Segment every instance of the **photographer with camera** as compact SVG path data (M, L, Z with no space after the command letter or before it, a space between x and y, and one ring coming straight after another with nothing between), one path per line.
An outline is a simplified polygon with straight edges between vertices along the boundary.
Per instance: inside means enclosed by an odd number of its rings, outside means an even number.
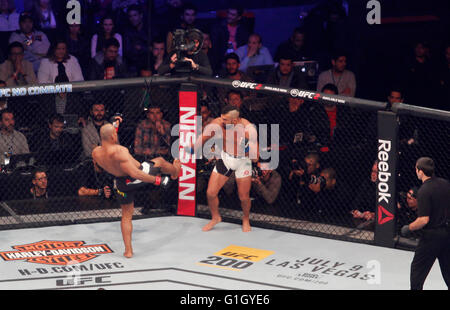
M406 192L400 192L398 196L399 200L397 204L398 210L398 214L397 218L398 224L401 227L412 222L416 220L417 216L417 212L418 204L417 199L418 187L413 186Z
M317 177L313 175L309 182L308 189L314 193L310 210L312 218L318 221L338 225L347 225L351 224L348 219L344 192L342 183L337 184L337 176L335 168L326 168L321 171L319 176Z
M164 75L169 73L172 75L177 74L188 73L211 76L212 72L208 57L202 50L203 35L199 30L193 29L186 31L178 28L173 34L173 42L174 48L158 69L158 75Z
M252 176L252 190L256 193L257 197L256 199L261 201L265 204L273 204L276 200L280 191L282 183L282 179L279 173L271 167L269 163L263 162L259 162L253 171ZM260 205L259 201L255 205Z
M305 156L303 160L291 159L291 170L289 174L288 179L296 190L296 201L297 205L303 208L310 205L314 197L313 192L307 188L313 176L318 177L320 172L320 155L316 152L310 152Z

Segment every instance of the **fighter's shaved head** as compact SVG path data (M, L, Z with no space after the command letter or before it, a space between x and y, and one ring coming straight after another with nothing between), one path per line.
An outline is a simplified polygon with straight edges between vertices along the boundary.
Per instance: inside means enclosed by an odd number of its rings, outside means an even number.
M100 136L102 141L110 141L113 136L114 132L115 134L115 129L113 125L111 124L104 124L100 129Z

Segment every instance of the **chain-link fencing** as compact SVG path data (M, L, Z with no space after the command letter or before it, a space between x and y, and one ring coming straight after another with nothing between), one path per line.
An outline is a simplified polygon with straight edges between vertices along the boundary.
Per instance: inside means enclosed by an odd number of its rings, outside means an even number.
M43 96L44 88L26 87L22 90L9 89L9 96L4 90L2 98L8 98L8 109L2 112L2 131L0 145L2 169L0 224L1 229L47 225L112 220L120 219L120 207L115 201L112 177L95 170L90 155L94 147L100 144L99 127L119 112L123 119L119 132L120 143L129 149L131 154L141 162L160 156L172 162L171 146L179 138L171 131L179 121L179 103L178 92L182 83L189 83L197 87L198 99L198 114L204 126L220 115L221 110L227 103L238 106L242 117L252 122L258 130L260 149L271 155L260 159L260 170L256 169L252 176L251 197L251 222L253 226L368 243L374 243L375 226L381 222L377 207L378 164L377 159L377 112L386 109L386 104L359 99L337 96L331 92L321 93L266 84L197 77L154 77L101 82L73 83L68 86L70 91L47 89ZM410 187L419 185L414 177L414 162L419 156L428 155L434 157L444 177L448 177L449 123L400 115L397 191L399 204L397 227L410 216L404 207ZM136 200L135 218L176 213L178 188L174 185L165 191L150 186L139 191ZM242 211L235 176L231 176L219 194L221 216L224 220L241 223ZM203 159L197 160L196 191L196 216L210 218L206 194L209 179L217 159ZM16 123L11 125L12 116Z

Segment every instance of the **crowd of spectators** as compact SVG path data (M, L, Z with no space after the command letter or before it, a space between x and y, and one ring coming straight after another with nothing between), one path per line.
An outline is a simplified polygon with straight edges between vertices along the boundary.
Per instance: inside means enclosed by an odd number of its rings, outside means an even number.
M324 41L318 48L303 27L296 27L277 48L273 56L265 44L264 34L254 32L254 28L244 15L244 8L230 5L223 19L208 23L197 18L198 10L194 5L180 1L167 1L163 11L153 16L149 34L146 1L81 1L85 13L80 24L66 25L64 1L35 0L30 11L17 13L11 1L0 0L0 25L5 55L0 66L0 87L13 87L27 85L177 74L178 61L174 46L173 30L199 28L204 37L191 37L196 44L203 41L200 53L186 55L185 62L194 74L251 82L257 81L284 87L318 91L328 94L354 97L358 90L358 78L347 66L349 55ZM239 106L241 116L255 123L280 124L280 146L285 147L279 169L269 169L253 179L253 195L264 204L275 206L278 197L288 188L290 199L313 220L368 227L374 218L374 197L377 166L373 165L371 175L362 181L356 195L348 195L351 184L346 184L353 170L352 154L362 149L372 150L371 140L376 136L373 116L361 117L358 112L339 105L322 105L296 98L256 95L252 92L203 87L201 99L201 115L205 125L213 119L224 104ZM156 88L150 94L144 89L144 99L129 98L122 90L112 90L107 96L71 94L48 95L45 104L33 108L34 102L7 101L0 98L1 119L0 156L2 161L13 155L34 152L38 166L75 165L91 157L92 149L100 143L99 130L113 112L135 111L125 122L132 131L128 138L120 139L136 155L148 159L158 156L170 157L171 129L176 122L176 105L171 104L167 87ZM445 109L449 101L450 45L445 48L445 62L441 63L432 58L428 44L422 40L415 45L412 58L401 72L402 88L393 86L386 96L389 103L400 102L407 97L410 104ZM93 167L89 167L77 192L81 196L111 197L111 184L99 181ZM47 170L33 171L33 186L30 191L34 198L47 197ZM402 145L413 148L422 129L412 124L402 138ZM303 70L302 61L320 61L320 73L313 82ZM76 134L66 131L69 116L75 116L80 129ZM369 152L360 159L370 165L373 153ZM426 95L431 91L438 95L439 100L431 101ZM256 75L254 68L262 68L264 75ZM14 128L23 128L27 136ZM327 60L323 66L322 58L325 53ZM15 117L20 124L15 127ZM233 194L232 180L229 185Z

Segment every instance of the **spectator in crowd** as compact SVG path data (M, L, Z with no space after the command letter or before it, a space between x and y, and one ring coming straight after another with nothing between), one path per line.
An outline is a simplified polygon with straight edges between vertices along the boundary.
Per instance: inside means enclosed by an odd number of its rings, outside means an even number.
M56 29L61 26L59 12L54 9L53 2L52 0L33 0L33 6L32 15L35 21L34 24L37 28L44 31L52 29Z
M418 128L415 120L408 117L404 118L405 117L400 117L400 123L401 125L399 134L400 140L401 145L412 145L418 142ZM393 104L398 103L404 103L403 92L401 89L395 87L391 89L387 98L388 100L388 104L392 106Z
M41 59L47 55L50 45L50 43L46 35L42 32L34 29L32 16L22 13L19 19L20 30L12 33L9 40L9 43L16 42L20 42L24 47L24 59L32 63L36 74L40 65Z
M7 98L2 97L1 99L0 97L0 111L7 109L8 109L8 102ZM7 85L5 81L1 80L0 81L0 88L6 87Z
M218 74L221 69L221 63L217 61L217 59L212 49L212 45L211 38L210 34L204 31L203 32L203 41L202 50L208 57L209 62L214 76Z
M12 42L8 47L8 58L5 62L0 65L0 80L6 81L6 86L10 87L21 86L28 84L35 84L37 81L37 79L33 69L33 64L28 61L24 59L24 48L22 44L18 42Z
M347 96L354 97L356 90L356 83L355 76L352 71L346 70L347 62L347 57L342 53L335 53L331 60L332 68L329 70L323 72L319 75L317 85L317 91L319 91L327 84L334 84L338 88L339 92L338 94L342 96Z
M407 58L406 69L405 75L402 80L406 81L405 92L406 101L410 104L431 108L438 108L436 87L438 84L437 74L431 60L429 43L422 41L416 44L414 48L414 55L411 60Z
M90 76L90 80L103 80L108 79L123 78L127 77L127 67L118 53L120 46L119 42L114 38L110 38L105 42L103 52L97 53L92 62Z
M87 158L92 158L92 150L101 144L100 133L100 129L104 124L108 123L105 117L105 105L102 103L96 102L92 104L90 111L90 115L84 127L81 131L81 136L84 155Z
M163 113L160 106L155 105L151 105L147 111L147 118L141 121L138 125L136 129L134 148L134 153L137 155L145 156L146 160L161 156L166 157L170 155L171 135L171 125L167 121L163 119Z
M111 12L113 7L112 5L114 0L89 0L90 11L94 13L93 14L94 24L98 24L101 20Z
M267 79L267 83L281 86L281 87L302 89L304 90L308 89L308 85L306 81L305 74L295 69L293 61L293 56L290 54L280 55L279 61L279 65L276 70L269 75Z
M418 206L417 199L418 187L412 186L407 192L403 192L399 194L400 198L400 202L397 203L398 211L398 217L397 215L398 221L398 227L402 227L416 220L417 218L417 210Z
M244 81L252 82L252 79L244 72L240 70L240 59L238 55L234 53L231 53L225 56L225 72L221 74L221 78Z
M194 4L187 3L182 6L182 13L180 16L179 21L172 30L168 32L167 35L166 41L167 53L169 54L174 50L173 41L173 32L177 29L189 30L192 29L197 28L195 22L196 22L197 8Z
M30 153L28 143L26 137L20 132L15 130L15 124L14 115L12 111L8 109L5 109L0 112L1 113L0 124L0 154L1 160L0 162L4 162L5 156L7 153L7 156Z
M42 59L38 73L38 77L39 83L45 84L46 83L58 83L79 81L83 81L84 79L81 68L75 56L69 54L67 48L67 43L62 39L60 39L55 41L50 50L48 58Z
M115 14L115 18L117 25L117 29L122 29L127 26L127 22L126 22L128 17L127 14L128 7L132 6L133 5L143 7L147 4L148 0L112 0L112 10ZM105 15L109 14L109 12L105 10Z
M74 24L68 25L68 30L66 34L65 40L67 44L68 54L75 56L79 63L84 77L88 76L89 71L88 71L91 58L89 56L86 52L89 48L89 41L82 30L80 24Z
M261 175L256 175L252 176L252 190L257 194L257 200L262 200L265 204L272 205L276 200L280 191L282 183L282 178L279 173L270 166L270 163L262 162L258 163L258 165L261 170ZM260 205L257 202L256 205Z
M200 109L200 113L202 120L202 131L204 130L206 126L214 120L214 117L211 116L211 113L209 105L207 103L203 102L201 105Z
M154 6L156 15L153 16L153 20L152 24L158 31L157 36L161 36L166 37L167 33L173 29L179 22L180 17L182 14L184 1L180 0L161 0L161 4L158 8L156 5Z
M248 26L243 20L243 8L236 6L230 6L227 11L227 15L226 19L220 22L212 28L211 33L212 44L216 58L221 62L230 50L236 51L238 47L245 45L251 32Z
M30 192L32 199L36 200L39 199L47 199L49 198L48 187L48 181L47 170L43 167L38 167L33 170L32 175L32 187L30 188Z
M153 60L151 63L151 69L152 75L158 74L158 70L159 68L162 64L166 56L165 45L164 40L161 38L156 38L152 43L152 52Z
M16 11L15 7L14 2L13 0L0 0L0 31L4 32L11 31L15 31L19 29L19 15Z
M158 70L158 74L163 75L168 73L175 74L181 71L190 71L198 75L202 75L211 76L212 72L207 55L198 50L200 49L199 45L201 40L200 34L196 32L193 32L188 35L187 42L191 41L195 42L195 50L187 52L187 54L184 58L179 60L176 52L174 51L170 54L166 58L163 63Z
M48 129L35 133L32 143L32 150L37 153L37 160L38 164L47 166L57 165L72 164L78 161L81 149L81 146L76 135L72 135L64 131L64 116L57 114L50 116L48 123Z
M329 137L328 141L332 141L334 136L335 130L338 126L340 128L348 124L341 124L345 121L345 117L343 120L342 109L343 109L340 105L339 107L335 104L328 102L323 105L323 109L326 113L327 127L329 134L326 135ZM323 86L321 90L322 93L333 95L338 95L338 88L333 84L330 83ZM315 125L319 125L316 122Z
M372 228L373 222L375 215L374 211L376 202L376 187L378 176L378 161L375 161L372 167L370 177L364 180L359 186L354 196L353 195L354 199L350 203L350 212L353 219L354 225L360 228Z
M107 15L107 16L103 17L100 24L100 28L98 32L92 36L91 43L91 58L95 57L97 53L103 51L104 46L106 41L111 38L115 38L119 43L119 49L118 54L123 57L122 42L122 37L118 32L117 34L114 21L111 16Z
M300 28L295 28L291 36L287 41L280 44L277 49L275 54L274 61L279 62L282 55L292 55L292 59L295 63L295 61L304 61L310 59L310 53L306 50L305 43L305 32Z
M287 153L283 153L281 160L285 162L314 150L318 152L324 147L329 145L329 133L327 117L323 110L323 107L313 102L306 102L302 99L294 98L289 98L287 103L273 109L272 123L279 124L280 143L287 146Z
M262 37L258 34L254 33L249 36L247 44L242 46L237 49L235 53L239 56L240 60L240 69L245 72L247 71L248 67L254 66L269 65L274 64L272 57L268 48L262 45Z
M143 12L141 7L136 5L131 5L127 11L129 23L129 27L123 32L124 40L124 57L128 66L130 73L137 73L140 64L146 60L150 49L148 29L143 18Z
M226 104L229 104L238 108L240 113L240 117L244 118L252 122L252 116L248 108L245 104L244 99L242 92L235 90L232 89L227 92L227 95L225 100Z
M113 180L103 171L96 165L95 166L91 160L88 163L82 166L81 172L79 176L78 196L83 197L89 196L94 197L98 197L102 198L109 199L113 197Z

